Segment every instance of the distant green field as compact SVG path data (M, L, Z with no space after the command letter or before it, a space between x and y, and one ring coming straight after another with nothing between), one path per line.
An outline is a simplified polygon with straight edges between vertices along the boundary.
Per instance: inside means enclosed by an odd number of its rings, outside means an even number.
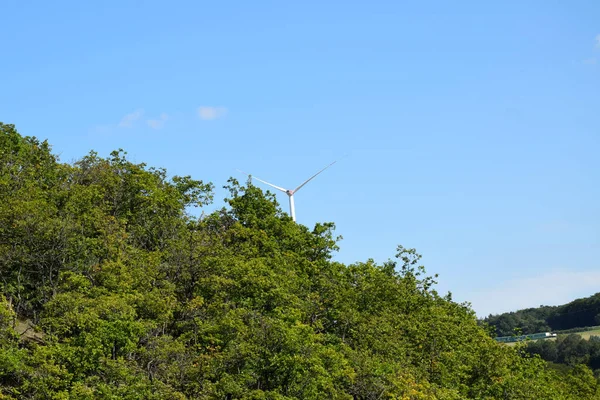
M580 335L583 339L588 339L592 336L600 336L600 328L596 328L591 330L579 332L569 333L562 333L558 332L558 336L566 336L570 334L575 334ZM517 342L513 342L509 343L504 343L510 346L514 346ZM544 340L548 340L553 341L557 339L555 338L549 338L547 339L541 339Z
M600 329L596 329L592 330L581 332L576 333L581 336L585 339L589 339L590 336L600 336Z
M563 337L572 334L580 335L583 339L588 339L592 336L600 336L600 327L592 327L592 329L584 331L576 332L559 332L561 331L556 332L559 337ZM549 339L552 340L556 340L554 339Z

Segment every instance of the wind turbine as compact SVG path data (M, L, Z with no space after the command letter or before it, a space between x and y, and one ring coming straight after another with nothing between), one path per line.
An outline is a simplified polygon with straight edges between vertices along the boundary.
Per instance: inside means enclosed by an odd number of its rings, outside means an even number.
M293 190L283 188L275 185L256 177L246 173L244 171L238 170L238 171L243 173L247 175L251 178L255 179L261 182L287 194L289 198L290 212L293 221L295 222L296 220L295 214L294 195L297 192L310 181L337 162L336 160L319 171L313 175Z

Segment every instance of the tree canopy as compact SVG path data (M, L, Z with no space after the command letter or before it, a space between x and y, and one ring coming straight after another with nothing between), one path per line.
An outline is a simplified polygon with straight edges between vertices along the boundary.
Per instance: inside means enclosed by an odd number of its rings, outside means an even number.
M598 399L598 385L588 367L579 365L564 372L549 368L539 356L529 355L521 346L511 347L495 343L479 324L471 308L435 291L435 278L427 275L415 250L398 246L396 259L380 264L368 260L346 265L332 260L338 245L334 223L318 223L311 229L295 223L281 210L272 194L231 178L227 185L230 194L221 210L199 217L189 211L191 207L201 207L213 201L213 185L190 177L170 177L165 170L131 162L121 150L104 159L93 151L73 164L60 163L47 142L20 135L12 125L0 125L0 399L389 399Z
M600 325L600 292L585 298L576 299L566 304L559 306L541 306L537 308L531 308L495 315L491 315L484 319L484 322L494 327L496 336L508 336L513 334L516 328L525 334L529 334L546 331L554 330L566 330L589 327Z

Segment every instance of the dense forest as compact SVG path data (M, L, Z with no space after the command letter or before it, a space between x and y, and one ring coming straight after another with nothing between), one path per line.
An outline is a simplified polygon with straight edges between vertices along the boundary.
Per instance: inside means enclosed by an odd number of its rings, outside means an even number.
M496 315L491 315L484 319L484 322L494 327L496 336L509 336L514 334L516 329L524 334L530 334L540 332L565 330L595 326L600 324L600 292L585 298L578 299L560 306L541 306L537 308L532 308Z
M526 351L533 355L538 355L545 360L552 363L565 365L569 366L586 365L594 370L595 376L600 377L600 336L592 336L588 339L585 339L581 336L577 334L570 334L566 335L559 335L556 340L541 340L527 342Z
M600 398L597 381L584 362L562 370L551 368L538 356L527 353L525 345L509 346L496 343L478 322L471 308L435 291L435 277L427 276L416 251L399 246L395 260L380 264L369 260L346 265L331 259L338 246L334 223L318 223L311 229L295 223L282 211L273 196L248 183L242 184L231 178L227 185L230 194L221 209L207 215L189 211L213 202L212 185L188 176L169 176L165 170L129 161L121 150L104 158L92 152L72 164L61 163L46 141L20 135L12 125L0 124L0 399L401 399L538 399L576 400Z

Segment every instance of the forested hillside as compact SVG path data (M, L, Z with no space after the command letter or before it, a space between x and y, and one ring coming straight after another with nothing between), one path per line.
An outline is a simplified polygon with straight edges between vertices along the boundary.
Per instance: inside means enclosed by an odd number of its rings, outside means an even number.
M526 349L530 354L536 354L541 356L544 360L558 364L563 364L569 366L586 365L593 369L596 377L600 377L600 336L591 336L587 340L577 334L566 334L564 335L559 335L556 340L541 340L528 342Z
M517 329L524 334L528 334L546 331L565 330L600 325L600 293L585 298L577 299L564 305L558 306L541 306L537 308L532 308L496 315L491 315L484 319L484 322L494 327L496 336L506 336L513 335Z
M229 196L221 210L199 218L187 212L193 207L201 207L212 201L212 184L188 177L170 177L165 170L131 162L121 150L104 159L93 152L72 164L60 163L46 142L20 135L11 124L0 126L0 399L486 399L599 399L598 384L589 368L579 365L564 371L549 370L542 359L528 355L522 346L511 347L494 342L468 307L436 292L434 279L426 275L415 250L398 247L396 260L379 265L369 260L346 265L331 260L338 246L333 223L317 224L311 229L295 223L280 209L273 196L249 184L228 181Z

